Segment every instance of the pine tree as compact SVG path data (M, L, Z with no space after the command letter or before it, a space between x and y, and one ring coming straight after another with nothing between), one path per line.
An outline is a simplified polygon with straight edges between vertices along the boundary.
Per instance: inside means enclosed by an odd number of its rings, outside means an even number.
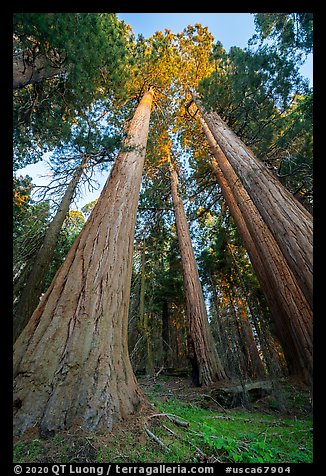
M27 279L23 290L15 310L14 319L14 330L13 332L14 342L23 330L37 306L42 292L46 275L52 259L60 231L66 217L80 179L87 162L87 157L84 157L80 166L76 169L63 197L56 213L53 219L49 225L40 248L35 256L32 268Z

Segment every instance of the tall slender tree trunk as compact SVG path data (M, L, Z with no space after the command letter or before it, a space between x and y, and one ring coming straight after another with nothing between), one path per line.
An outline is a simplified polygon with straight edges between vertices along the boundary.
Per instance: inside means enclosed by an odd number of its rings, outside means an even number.
M153 377L155 372L154 365L153 341L152 323L153 317L152 313L145 313L144 318L144 331L146 343L146 357L145 366L146 376Z
M188 349L193 369L196 375L198 369L198 385L209 385L217 381L228 379L219 358L209 326L205 303L190 235L183 204L178 191L178 176L170 160L170 165L171 186L177 230L183 270L187 317L188 321Z
M37 306L43 289L44 283L54 252L63 223L68 213L71 202L73 198L80 179L87 162L87 157L84 157L80 166L76 169L58 208L56 213L46 232L42 245L37 253L26 283L21 295L15 311L13 325L13 332L14 342L23 330Z
M112 431L113 425L139 409L146 401L133 373L128 352L128 311L131 282L134 231L148 132L153 93L150 89L143 97L131 122L124 145L117 158L102 192L90 216L29 322L14 345L14 434L21 434L32 427L39 427L41 434L47 434L78 425L90 430Z
M225 330L225 326L223 324L221 311L219 303L218 293L216 280L211 273L209 277L211 293L212 293L213 297L214 317L213 326L215 326L216 332L212 332L215 339L218 343L219 352L221 353L223 362L226 368L228 360L227 358L229 351L228 352L229 347L227 334Z
M309 304L312 308L313 286L313 229L312 216L293 196L267 168L264 164L255 157L253 153L233 132L219 116L216 112L206 112L199 101L197 94L193 91L193 98L203 117L209 129L228 160L249 196L257 208L277 243Z
M146 274L145 267L146 269L145 238L143 242L141 260L141 276L140 291L139 314L139 320L142 334L144 338L145 343L144 347L145 349L145 369L146 375L150 376L154 376L154 368L152 336L152 331L150 321L150 314L145 311L145 300L146 278Z
M163 358L163 362L165 367L169 367L170 365L170 328L169 309L168 301L165 297L162 301L162 338Z
M273 359L273 369L281 368L280 357L277 352L273 352L271 360L271 342L272 338L270 334L268 326L260 321L260 317L259 317L262 313L258 309L258 316L256 315L257 311L257 308L253 306L251 294L242 276L236 260L234 255L230 246L228 246L228 250L232 258L233 262L235 266L236 272L245 301L248 309L250 313L250 317L255 331L258 338L260 348L263 356L263 360L266 364L267 371L271 368L270 363ZM247 317L248 325L250 325L249 316ZM267 343L267 334L269 334L269 339ZM264 335L262 332L262 327L264 327ZM258 353L258 349L256 345L256 349ZM259 368L260 364L256 367ZM253 334L251 331L252 336L253 338ZM258 356L260 358L259 353ZM264 375L260 375L261 377Z
M247 354L248 367L250 370L250 376L256 379L260 379L265 377L265 372L262 360L261 360L250 322L245 308L243 302L240 302L238 295L236 298L237 308L237 318L243 339L244 343L245 351Z
M200 118L202 125L216 162L212 161L212 165L217 177L227 204L238 228L239 233L242 238L271 310L278 332L291 374L296 374L308 382L312 382L312 352L313 348L312 337L312 310L294 276L279 246L250 197L242 185L223 152L222 152L203 118Z
M228 284L224 281L218 285L220 295L218 305L221 306L222 313L221 326L222 327L225 341L224 358L227 363L227 368L231 379L235 379L246 380L247 374L247 367L245 363L245 356L241 344L235 310L233 304L232 298Z
M143 240L141 256L141 274L140 283L139 304L139 321L142 332L144 332L144 325L145 305L145 281L146 283L145 274L145 264L146 260L145 253L145 240Z
M244 338L246 342L246 347L249 354L252 365L252 377L257 378L261 378L265 377L265 371L262 360L260 356L254 335L252 326L249 317L249 313L252 318L252 310L248 296L249 294L241 275L235 256L229 243L227 245L227 253L231 256L235 269L236 274L241 288L234 287L234 293L237 304L237 316L239 320ZM239 295L239 291L241 291L241 298Z

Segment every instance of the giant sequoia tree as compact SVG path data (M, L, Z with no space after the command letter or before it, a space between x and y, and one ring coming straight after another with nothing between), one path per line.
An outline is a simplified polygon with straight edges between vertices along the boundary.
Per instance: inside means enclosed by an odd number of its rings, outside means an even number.
M302 376L307 381L311 381L312 377L312 312L309 304L287 260L283 255L282 250L274 235L275 231L270 229L259 212L251 198L223 152L219 147L213 135L205 121L201 117L201 122L213 154L216 160L211 163L231 212L246 246L274 317L280 338L288 361L290 372ZM283 227L288 226L285 221Z
M35 426L45 435L77 425L90 430L111 430L113 425L137 411L146 400L135 378L129 357L127 336L135 224L149 130L152 145L164 130L175 144L173 150L184 152L188 177L197 174L198 182L190 180L192 191L183 199L194 208L194 221L207 214L219 214L220 189L233 216L269 304L291 372L311 382L312 373L312 262L312 217L255 155L279 144L280 151L289 136L294 144L298 112L284 114L277 109L282 99L269 100L283 88L277 84L277 76L266 75L260 57L255 57L250 77L262 75L273 87L267 90L260 84L256 102L255 85L249 90L240 82L231 83L227 70L236 71L235 64L206 29L200 25L190 26L179 34L156 32L148 41L142 37L135 40L113 14L68 14L66 18L56 14L17 14L15 21L15 54L21 78L17 77L14 106L15 130L14 142L17 152L17 166L36 160L44 151L38 144L52 145L72 136L79 118L88 118L88 112L95 106L100 108L99 124L110 106L123 110L121 121L126 137L102 193L82 230L14 346L14 432L19 436ZM148 208L167 209L171 188L184 280L184 293L188 326L188 348L198 375L197 383L207 385L227 379L225 366L213 340L184 208L180 195L177 170L171 163L169 171L162 144L157 141L150 154L143 189L155 188L160 200L144 200ZM159 250L146 261L143 253L142 284L134 311L144 317L151 307L147 301L149 281L163 285L155 291L163 321L161 336L171 344L166 325L174 318L167 302L176 290L164 292L174 286L172 242L171 235L166 243L163 262L155 278L147 278L148 268L162 254ZM250 322L239 320L242 303L227 291L234 312L238 345L229 347L242 370L256 362L252 375L263 375ZM207 139L204 146L199 122L190 117L184 105L190 98L189 91L202 81L201 94L209 76L210 80L207 94L221 100L220 106L230 120L227 124L216 111L203 108L195 93L193 98L201 112L201 123ZM65 48L64 40L79 20L88 27L79 38L77 29ZM291 88L291 64L285 61L283 72L288 68L283 92L286 97ZM91 41L80 64L74 53L89 37ZM212 173L201 166L198 156L210 157ZM154 90L157 107L153 127L149 128ZM148 350L153 348L150 323L145 322ZM288 126L281 139L273 118ZM172 230L171 214L158 229ZM155 247L145 233L149 256ZM134 100L139 101L136 111L127 118ZM225 96L215 95L214 78L217 90L225 88ZM244 145L248 136L256 154ZM220 344L228 336L222 331L217 337ZM257 121L250 117L261 109L262 114ZM296 95L301 106L310 102ZM119 81L123 64L127 74ZM244 98L235 105L231 100L235 98ZM61 39L66 21L69 27ZM249 58L238 51L235 56ZM90 67L90 76L82 76ZM202 139L196 143L200 129ZM99 54L92 60L98 46ZM146 231L146 219L141 224Z
M227 379L226 375L217 352L211 333L209 326L206 308L195 257L191 241L188 225L181 198L178 189L178 175L170 159L171 188L174 206L183 271L186 307L188 327L188 352L191 362L193 370L193 381L198 385L208 385L214 382Z
M223 151L234 170L271 231L297 280L308 302L312 307L312 231L313 227L311 214L294 198L270 172L264 164L258 161L250 149L234 134L216 112L207 113L202 107L198 98L194 93L194 98L213 136Z
M113 424L137 410L145 400L134 376L129 359L127 341L127 329L134 228L146 146L153 93L150 89L144 95L135 113L122 149L118 156L102 193L88 220L35 312L14 346L14 403L15 409L14 428L15 434L20 434L37 425L44 434L79 424L89 429L104 428L111 430Z
M62 226L72 204L82 186L86 184L90 190L93 186L92 175L96 169L106 169L108 162L113 162L113 155L120 143L120 135L110 120L110 127L98 124L108 114L102 110L99 114L99 104L89 109L85 119L80 119L75 126L72 139L66 144L64 143L59 147L55 149L51 157L50 167L52 179L48 186L42 187L38 194L38 200L42 200L51 193L51 197L55 203L58 196L60 201L46 231L43 242L33 257L33 263L28 278L24 280L24 287L14 310L14 342L28 321L36 307L41 295L45 290L46 277L57 243ZM65 190L63 196L61 190Z

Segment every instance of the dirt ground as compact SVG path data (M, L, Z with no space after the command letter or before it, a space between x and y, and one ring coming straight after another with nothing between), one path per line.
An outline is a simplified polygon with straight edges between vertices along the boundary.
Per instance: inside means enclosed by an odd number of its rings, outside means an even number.
M149 404L138 414L132 416L116 426L113 432L104 435L100 433L86 434L82 427L77 427L67 431L61 432L53 438L45 439L40 439L36 432L30 432L23 437L14 441L14 445L20 446L19 453L16 457L19 461L33 460L33 451L35 451L35 462L55 463L64 461L85 463L96 461L99 448L114 446L118 455L124 455L124 441L131 434L135 445L144 445L149 443L144 430L145 426L152 427L158 419L150 419L150 415L158 412L153 404ZM179 377L160 375L154 379L142 376L137 377L139 384L152 401L167 401L171 399L176 399L195 406L212 410L218 412L229 412L211 397L211 392L218 387L226 387L225 383L203 388L195 387L192 383L190 377ZM311 411L311 404L309 392L295 382L286 381L286 390L282 390L284 404L281 413L288 418L294 418L306 415ZM276 410L271 407L270 396L255 402L255 406L247 410L262 413L272 413ZM300 393L301 397L299 404L293 405L294 397ZM280 398L280 384L276 390ZM235 382L227 384L229 387Z
M184 402L196 405L203 408L208 408L214 411L225 411L226 409L212 397L214 390L241 385L240 381L219 382L209 387L197 387L192 384L190 377L177 377L160 375L156 378L151 378L144 376L138 376L137 378L140 385L146 394L151 394L165 401L172 398L175 398ZM255 404L252 410L270 414L273 410L270 405L270 400L274 399L278 401L279 410L287 417L298 417L302 414L309 413L312 409L312 397L310 391L301 383L296 380L287 378L289 379L275 380L272 384L273 389L271 395L258 399ZM300 403L295 402L296 396L300 394Z

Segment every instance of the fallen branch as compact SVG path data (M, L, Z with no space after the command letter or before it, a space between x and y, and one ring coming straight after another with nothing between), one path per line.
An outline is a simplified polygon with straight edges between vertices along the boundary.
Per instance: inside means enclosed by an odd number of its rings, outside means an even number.
M146 427L144 427L145 431L147 434L149 436L157 443L166 451L170 451L170 449L157 437Z
M219 415L217 416L211 416L208 418L219 419L234 420L236 419L230 417L230 416Z
M195 448L197 453L205 460L207 460L207 455L199 448L193 443L189 441L186 442Z
M207 394L203 394L202 396L204 397L208 397L209 398L220 407L225 414L227 414L228 413L226 409L217 401L214 398Z
M179 438L179 437L175 432L165 425L164 424L162 425L164 429L174 436L174 437Z
M197 453L200 457L203 460L207 462L221 462L217 457L213 457L209 458L207 454L202 451L199 447L187 439L183 438L175 433L175 432L165 425L163 423L163 428L169 433L173 435L176 438L178 438L183 442L194 447ZM203 436L202 434L198 434L198 435Z
M208 458L207 457L205 453L199 448L194 444L191 442L182 438L174 432L170 428L163 424L162 427L176 438L178 438L182 441L194 447L199 455L204 459Z
M168 415L167 414L167 418L171 421L178 426L185 427L189 427L190 425L190 423L189 422L185 422L172 417Z
M162 366L155 375L155 378L157 378L160 373L164 370L164 366Z
M157 417L165 417L169 419L171 421L178 426L185 427L189 427L191 423L182 421L174 417L176 416L172 414L162 413L158 413L160 414L156 414L150 415L149 419L150 418Z

